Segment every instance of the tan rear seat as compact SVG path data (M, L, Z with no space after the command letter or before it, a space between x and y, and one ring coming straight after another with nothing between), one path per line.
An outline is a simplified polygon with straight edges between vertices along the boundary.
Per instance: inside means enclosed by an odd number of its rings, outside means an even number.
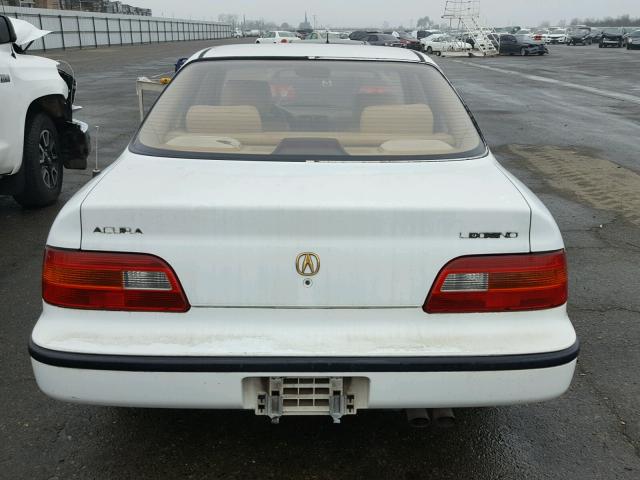
M262 124L260 115L255 106L222 106L194 105L189 110L186 116L186 128L189 133L211 134L256 133L262 132Z
M406 104L404 105L379 105L366 107L363 111L360 124L362 134L363 133L396 134L416 134L422 136L427 136L433 134L434 126L434 120L432 110L425 104Z

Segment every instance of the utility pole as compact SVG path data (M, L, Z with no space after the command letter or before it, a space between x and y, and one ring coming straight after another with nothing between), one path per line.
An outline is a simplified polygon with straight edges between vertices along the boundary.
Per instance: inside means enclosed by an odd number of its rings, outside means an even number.
M318 29L317 28L317 15L315 14L313 14L314 24L314 30Z

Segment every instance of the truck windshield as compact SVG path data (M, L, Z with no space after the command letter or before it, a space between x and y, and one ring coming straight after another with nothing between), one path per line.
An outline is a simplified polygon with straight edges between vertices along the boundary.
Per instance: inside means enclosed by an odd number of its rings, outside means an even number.
M135 152L150 155L178 157L249 160L365 160L369 157L377 161L388 159L437 160L472 157L484 154L486 147L464 106L444 77L435 67L426 64L374 61L291 60L216 60L198 61L184 67L154 106L130 148Z

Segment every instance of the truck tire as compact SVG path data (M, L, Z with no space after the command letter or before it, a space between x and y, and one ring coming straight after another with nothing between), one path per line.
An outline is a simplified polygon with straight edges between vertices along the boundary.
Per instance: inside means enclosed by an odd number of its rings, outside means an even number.
M29 208L43 207L54 203L60 195L63 178L63 164L59 152L58 133L55 125L51 118L42 113L38 113L28 118L25 130L23 161L22 167L24 176L25 187L22 193L14 196L15 200L24 207Z

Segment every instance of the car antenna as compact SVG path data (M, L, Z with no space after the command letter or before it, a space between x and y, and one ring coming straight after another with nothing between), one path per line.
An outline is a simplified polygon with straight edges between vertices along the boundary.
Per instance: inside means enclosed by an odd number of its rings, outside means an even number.
M94 177L98 176L101 172L99 168L98 151L98 147L99 131L100 127L97 125L94 127L96 128L95 141L95 167L92 172L92 177Z

